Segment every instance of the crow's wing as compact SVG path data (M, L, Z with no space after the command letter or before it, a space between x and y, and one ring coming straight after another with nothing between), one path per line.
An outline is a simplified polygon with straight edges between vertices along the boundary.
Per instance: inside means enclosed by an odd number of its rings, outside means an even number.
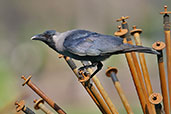
M64 50L74 54L81 56L87 56L85 55L92 56L96 56L105 54L110 53L118 52L123 50L123 42L121 38L107 35L104 35L97 33L84 30L75 30L69 35L65 38L64 44L63 44L66 50Z

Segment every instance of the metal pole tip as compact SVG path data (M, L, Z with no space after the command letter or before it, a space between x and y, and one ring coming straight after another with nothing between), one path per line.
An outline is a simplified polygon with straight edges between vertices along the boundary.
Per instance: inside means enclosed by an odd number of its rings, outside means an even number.
M154 93L150 95L149 98L150 103L154 104L158 104L162 102L163 98L161 94L159 93Z
M116 67L108 67L108 69L106 71L106 76L110 77L111 72L114 72L116 75L118 71Z
M154 43L153 42L152 48L159 51L164 49L166 45L165 44L164 42L158 41Z

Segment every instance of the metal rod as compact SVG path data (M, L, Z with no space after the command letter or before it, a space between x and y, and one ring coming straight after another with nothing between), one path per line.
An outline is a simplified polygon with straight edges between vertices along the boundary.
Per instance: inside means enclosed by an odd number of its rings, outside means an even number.
M118 93L125 108L128 114L133 114L133 112L131 108L125 95L122 89L119 81L116 75L118 71L115 67L109 67L106 71L106 76L111 77L111 78Z
M109 109L109 108L101 97L101 95L100 95L92 84L87 84L90 86L86 86L86 84L82 83L81 83L89 94L95 103L103 114L112 114L110 110ZM74 62L71 58L67 57L64 56L64 58L65 60L72 70L77 77L79 80L80 78L80 77L78 73L77 67Z
M21 102L15 102L15 105L17 105L16 110L18 112L22 110L25 114L35 114L31 109L25 106L25 104L24 100L19 101Z
M167 11L167 7L165 4L164 8L164 12L160 12L160 14L164 14L163 17L163 21L164 27L163 25L165 37L166 48L166 52L167 56L166 55L167 61L167 71L168 85L169 89L170 103L170 110L171 108L171 69L170 71L171 67L171 43L170 28L170 19L168 18L170 18L168 14L171 14L171 12Z
M161 103L163 99L162 95L159 93L154 93L150 95L149 98L150 103L154 104L155 105L156 113L157 114L163 114L162 107Z
M24 76L20 77L26 81L23 83L23 86L26 84L36 93L45 101L59 114L66 114L57 104L46 95L45 94L45 93L38 88L34 83L32 83L30 79L31 79L31 76L30 76L26 79Z
M36 110L40 109L46 114L54 114L52 111L47 108L44 104L44 100L42 99L38 99L40 100L35 99L33 102L35 103L34 108Z
M92 80L96 86L102 96L109 108L113 114L119 114L117 110L109 97L106 91L105 90L96 76L93 76ZM87 70L91 75L93 73L92 69L88 68ZM89 63L85 61L83 61L83 65L88 65Z
M157 50L160 54L161 55L157 55L158 64L160 77L161 88L163 97L163 101L165 114L170 114L169 109L169 100L167 90L167 85L165 73L165 70L163 58L163 53L162 51L165 47L165 43L163 42L158 42L160 41L156 42L152 45L153 49Z
M145 59L144 53L138 53L139 58L143 74L144 78L144 79L148 93L148 95L151 95L153 93L152 86L150 81L150 77L148 71ZM133 30L130 32L132 36L133 34L135 41L136 45L141 46L142 46L142 41L141 43L140 35L142 32L142 30L141 29L137 29L136 26L133 26Z
M136 55L135 52L130 52L132 53L125 53L126 58L128 63L128 65L130 69L132 76L137 92L142 108L144 113L155 114L155 109L153 105L152 107L148 100L148 96L146 90L141 73L137 58L136 59ZM129 34L127 33L126 33L119 36L123 38L123 43L126 43L133 44ZM125 29L122 29L121 28L121 26L118 26L119 30L117 33L116 31L114 35L118 36L118 34L121 30L121 33L123 30L127 29L128 33L129 32L128 25L124 20L122 24L122 25ZM124 19L123 17L122 19Z

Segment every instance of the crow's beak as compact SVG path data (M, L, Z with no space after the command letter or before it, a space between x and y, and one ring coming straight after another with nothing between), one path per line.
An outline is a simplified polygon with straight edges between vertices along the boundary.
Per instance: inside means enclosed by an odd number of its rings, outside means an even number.
M43 34L39 34L34 36L30 39L33 40L41 40L42 41L46 39L45 36L41 35Z

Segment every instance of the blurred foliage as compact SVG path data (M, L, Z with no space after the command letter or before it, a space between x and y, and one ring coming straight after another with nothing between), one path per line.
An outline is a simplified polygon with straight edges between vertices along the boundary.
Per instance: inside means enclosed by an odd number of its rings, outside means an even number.
M15 88L13 87L13 83L14 83L16 82L15 77L11 77L12 75L12 73L8 65L8 62L4 61L4 58L3 61L1 57L0 60L0 70L1 68L0 73L0 92L1 90L0 99L1 103L0 101L0 107L1 107L6 103L14 98L15 98L16 92ZM13 93L12 95L10 94Z

